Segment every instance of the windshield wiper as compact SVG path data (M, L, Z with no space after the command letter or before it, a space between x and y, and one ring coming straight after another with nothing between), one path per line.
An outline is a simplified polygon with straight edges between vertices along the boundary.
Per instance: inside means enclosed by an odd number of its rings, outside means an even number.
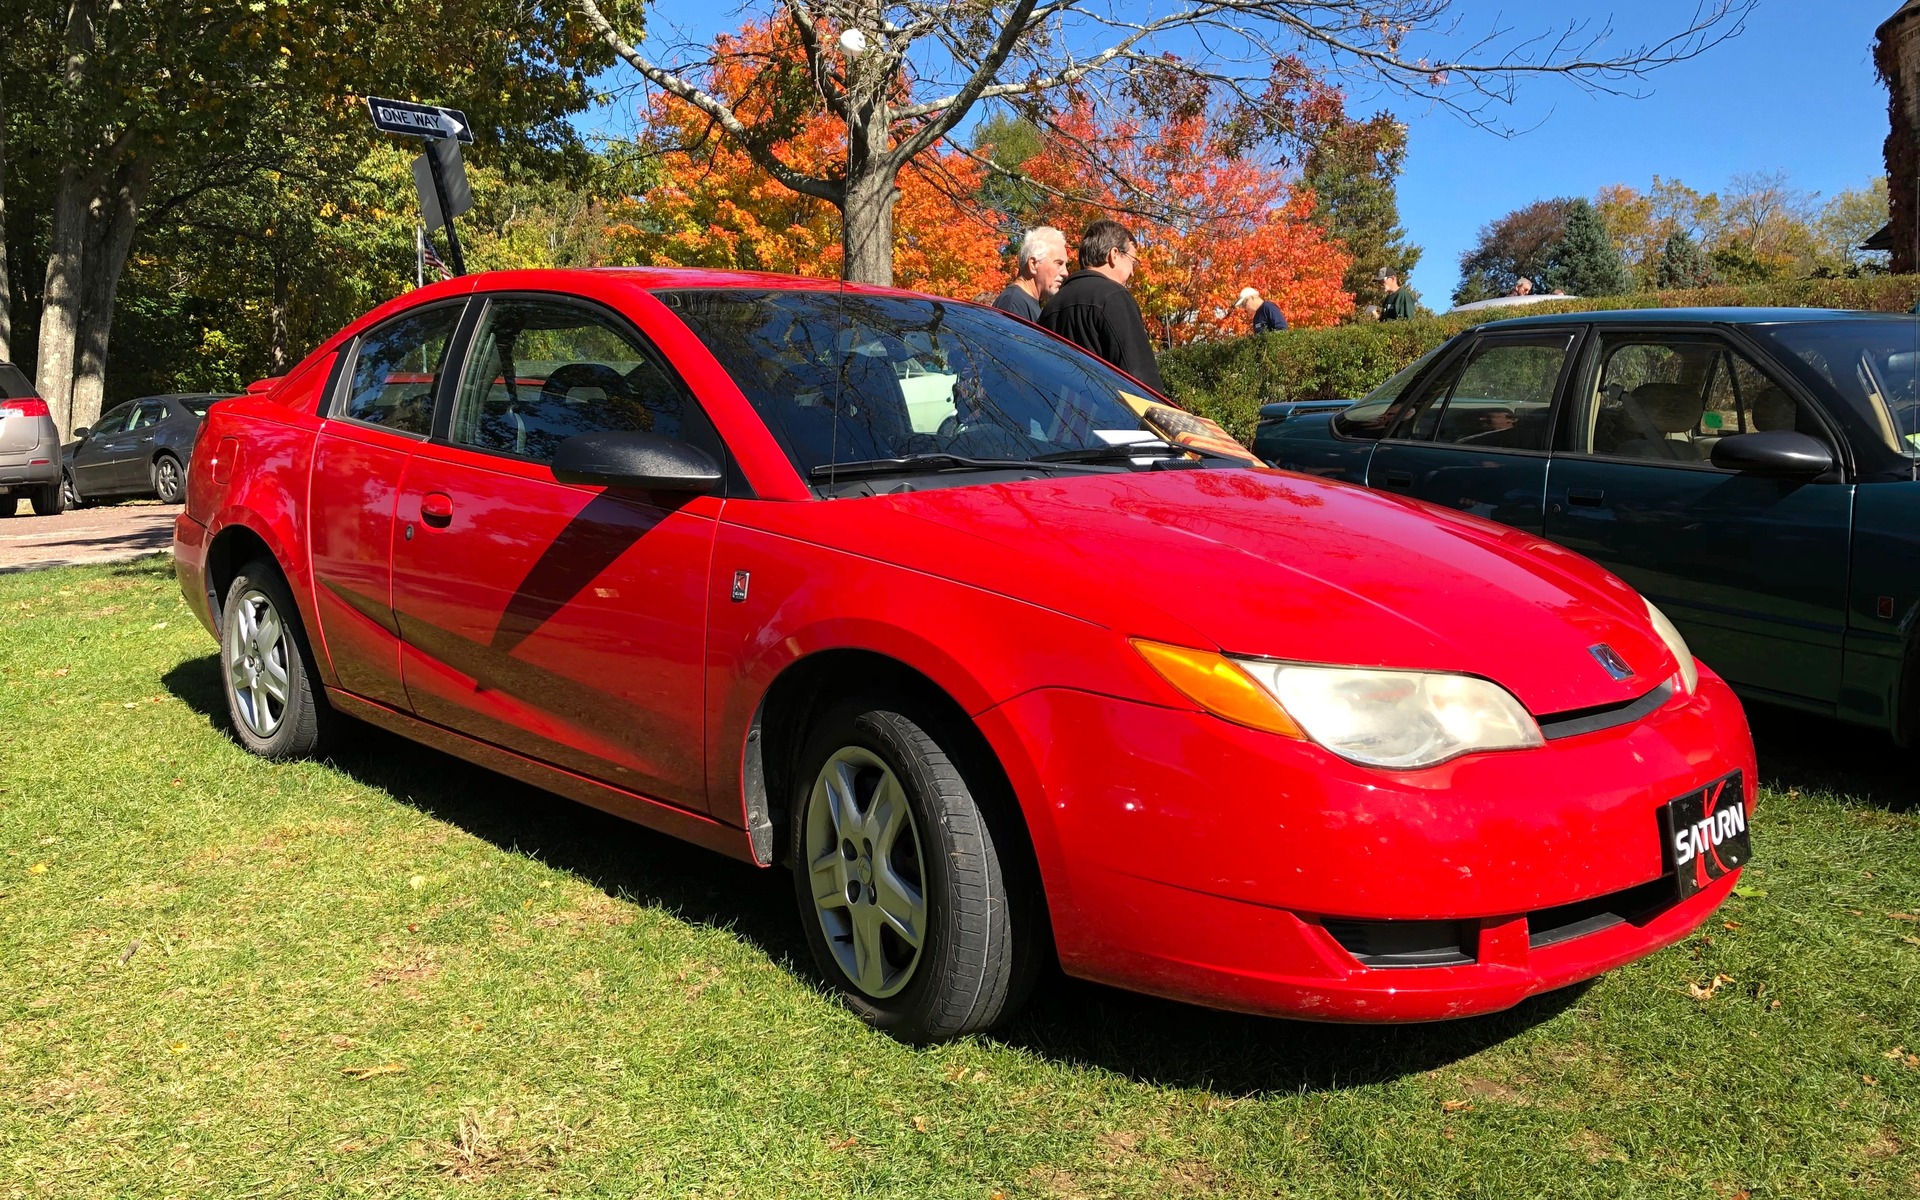
M1049 465L1039 460L980 458L943 453L917 453L903 456L816 465L809 470L809 478L814 480L849 479L882 475L920 473L947 470L976 470L1043 467Z

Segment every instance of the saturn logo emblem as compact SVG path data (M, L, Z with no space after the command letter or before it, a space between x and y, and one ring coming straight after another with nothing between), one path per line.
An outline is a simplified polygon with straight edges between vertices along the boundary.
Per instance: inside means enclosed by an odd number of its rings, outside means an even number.
M1609 674L1615 681L1622 681L1632 677L1636 673L1614 649L1605 643L1589 646L1589 652Z

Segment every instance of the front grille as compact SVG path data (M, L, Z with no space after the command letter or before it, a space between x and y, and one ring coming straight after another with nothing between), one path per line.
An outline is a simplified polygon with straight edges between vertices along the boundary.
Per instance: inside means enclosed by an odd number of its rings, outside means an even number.
M1549 741L1598 731L1630 723L1650 714L1664 705L1674 695L1671 684L1663 684L1638 698L1624 702L1539 716L1537 721L1543 737Z
M1477 944L1478 921L1377 921L1326 919L1323 925L1337 942L1365 966L1373 968L1407 968L1464 965L1474 963Z
M1468 965L1476 962L1481 920L1366 920L1325 917L1322 924L1335 941L1365 967L1379 969L1436 967ZM1643 924L1674 904L1675 890L1671 874L1662 878L1608 895L1526 914L1530 950L1569 941L1622 923Z

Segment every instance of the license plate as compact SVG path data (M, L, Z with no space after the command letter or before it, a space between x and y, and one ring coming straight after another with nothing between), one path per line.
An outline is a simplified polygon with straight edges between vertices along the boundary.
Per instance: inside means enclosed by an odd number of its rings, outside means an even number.
M1686 899L1750 860L1752 852L1741 773L1736 772L1701 789L1670 801L1659 812L1666 866L1674 873L1678 886L1678 899Z

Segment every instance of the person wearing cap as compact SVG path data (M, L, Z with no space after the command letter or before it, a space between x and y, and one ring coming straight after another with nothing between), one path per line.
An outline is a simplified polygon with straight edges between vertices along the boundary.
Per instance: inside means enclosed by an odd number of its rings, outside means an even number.
M1258 290L1249 286L1241 290L1233 308L1237 310L1252 311L1252 333L1261 333L1287 330L1288 323L1281 309L1271 301L1264 300Z
M1382 267L1375 275L1375 281L1381 284L1385 297L1380 314L1380 320L1409 319L1416 315L1417 294L1410 289L1401 286L1396 273L1392 268Z

